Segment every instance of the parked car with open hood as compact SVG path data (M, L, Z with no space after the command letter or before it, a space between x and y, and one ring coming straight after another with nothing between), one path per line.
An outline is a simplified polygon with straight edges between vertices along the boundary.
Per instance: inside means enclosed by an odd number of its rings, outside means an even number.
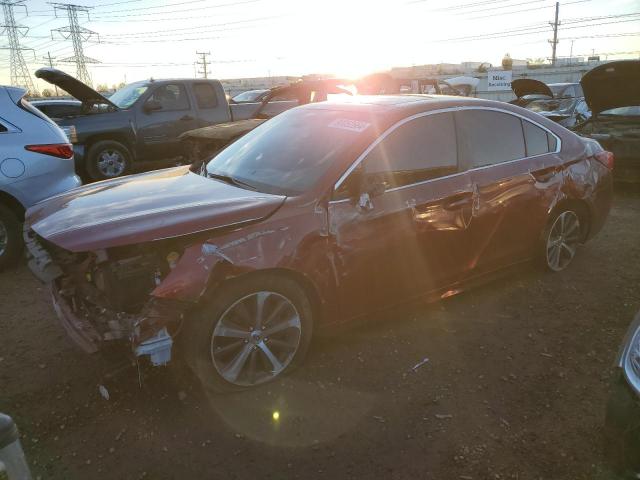
M616 163L614 174L616 181L640 183L640 60L623 60L600 65L585 74L581 81L587 103L593 114L589 120L573 129L579 135L595 139L615 155Z
M615 363L616 373L612 383L607 406L605 429L605 449L608 463L620 474L622 479L635 479L640 478L640 311L629 327L622 343Z
M156 169L168 160L182 157L178 136L186 131L203 126L251 117L257 105L253 104L229 104L221 84L218 80L196 79L146 80L127 85L107 98L76 79L59 70L52 68L41 68L36 72L36 76L63 89L81 102L81 109L56 118L56 122L64 129L73 144L78 172L94 180L118 177L131 172L134 163L146 162Z
M514 264L535 258L550 271L562 271L571 263L580 245L597 234L606 220L612 199L611 158L594 140L584 139L540 116L505 103L459 97L427 96L357 96L295 108L268 120L213 157L198 174L181 167L132 176L87 186L38 205L29 211L25 231L35 275L51 284L55 308L69 335L88 352L95 352L109 342L120 341L158 365L170 360L175 333L189 364L202 381L222 391L246 388L275 379L302 360L313 333L419 297L434 300L449 296Z
M573 127L585 121L590 117L590 113L580 83L561 83L549 84L533 79L517 79L512 82L512 89L517 98L510 103L517 105L544 116L568 128Z
M74 174L73 150L63 132L48 118L32 106L24 97L26 91L20 88L0 86L0 270L18 259L23 249L22 226L25 210L43 199L65 192L80 185L80 179Z

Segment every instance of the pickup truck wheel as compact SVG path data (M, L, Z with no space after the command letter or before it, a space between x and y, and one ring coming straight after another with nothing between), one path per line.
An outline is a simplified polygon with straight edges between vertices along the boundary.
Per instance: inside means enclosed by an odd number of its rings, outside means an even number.
M0 205L0 271L16 262L22 251L23 245L20 232L20 223L13 212L4 205Z
M101 180L119 177L128 174L131 168L131 155L128 149L122 144L118 142L109 140L104 140L96 143L91 146L88 151L86 168L89 175L93 180Z
M222 286L214 297L201 308L199 313L185 322L181 346L187 363L205 387L221 394L250 388L274 380L292 369L301 362L309 346L313 325L311 305L303 289L295 282L282 276L266 274L234 281Z

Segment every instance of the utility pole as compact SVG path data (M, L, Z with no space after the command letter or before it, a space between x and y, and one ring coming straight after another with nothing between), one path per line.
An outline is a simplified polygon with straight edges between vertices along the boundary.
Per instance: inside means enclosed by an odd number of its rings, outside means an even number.
M48 60L48 65L49 63L50 68L53 68L54 67L52 58L50 53L48 50L47 55L48 56L43 59ZM59 91L58 93L57 85L54 85L56 97L59 96Z
M76 63L76 75L77 79L90 86L93 84L87 66L88 63L100 63L96 60L84 55L83 43L99 35L95 32L87 29L79 25L78 12L86 13L88 19L90 7L72 4L48 2L53 6L56 13L61 10L66 12L68 19L69 25L51 31L53 39L53 32L57 32L65 39L71 39L74 51L74 56L59 61L63 62Z
M556 62L556 49L558 42L557 36L558 32L559 20L558 21L559 15L559 2L556 2L555 9L555 21L549 24L552 26L554 34L553 35L553 40L548 41L552 44L552 65L555 66Z
M208 73L207 66L210 64L207 60L207 56L211 55L210 52L196 52L196 54L201 56L201 61L195 63L198 65L202 65L203 69L198 72L203 74L205 79L209 78L208 77Z
M6 35L9 42L9 47L0 47L0 49L6 49L10 50L10 84L14 86L25 88L31 95L38 95L35 88L26 63L21 51L33 49L21 48L19 38L26 35L28 31L28 27L16 24L13 8L17 6L25 8L24 0L2 0L0 3L2 6L4 18L4 24L0 26L0 35Z

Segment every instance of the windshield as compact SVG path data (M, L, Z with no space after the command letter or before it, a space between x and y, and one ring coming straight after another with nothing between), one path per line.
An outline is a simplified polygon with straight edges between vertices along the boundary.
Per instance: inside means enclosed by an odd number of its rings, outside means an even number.
M341 111L314 109L292 109L266 122L222 151L208 163L206 170L209 175L226 176L264 192L289 195L297 195L309 190L328 169L340 158L349 155L352 149L358 145L366 132L371 129L370 117L359 113Z
M253 90L251 91L247 91L239 94L232 98L236 102L253 102L257 100L266 90Z
M630 106L626 107L621 107L608 110L601 112L600 115L624 116L640 116L640 106Z
M108 99L119 108L126 109L132 106L148 88L148 86L140 83L136 83L125 86L113 93Z
M534 100L525 107L535 113L547 113L552 112L560 114L571 114L576 99L568 99L557 100L547 99Z

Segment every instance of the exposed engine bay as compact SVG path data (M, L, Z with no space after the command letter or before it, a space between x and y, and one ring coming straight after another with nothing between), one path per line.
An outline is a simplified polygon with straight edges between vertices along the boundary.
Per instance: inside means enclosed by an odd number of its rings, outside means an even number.
M38 264L34 270L45 272L41 280L51 283L54 305L59 318L74 341L90 354L98 351L104 342L115 340L129 340L137 356L150 355L153 364L164 364L170 360L171 334L177 332L182 322L184 313L191 304L151 296L151 292L155 289L175 266L180 254L171 243L155 244L151 249L146 243L86 253L75 253L67 251L37 236L33 231L25 232L25 240L33 261Z

